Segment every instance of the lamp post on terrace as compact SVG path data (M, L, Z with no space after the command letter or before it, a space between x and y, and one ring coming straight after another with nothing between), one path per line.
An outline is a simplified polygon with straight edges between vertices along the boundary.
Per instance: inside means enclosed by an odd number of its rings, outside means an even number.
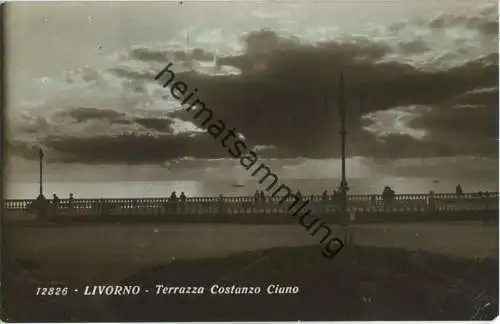
M341 224L345 230L345 243L348 244L353 243L354 239L353 233L349 230L350 216L348 212L348 194L349 188L346 175L346 142L347 132L346 128L347 106L347 102L345 94L345 84L343 72L341 70L340 75L339 83L338 112L338 116L340 120L340 132L339 130L341 149L341 180L338 188L338 192L340 200L341 220ZM363 110L364 96L360 94L360 112Z
M39 195L38 197L39 199L44 198L43 191L43 163L44 153L42 149L43 148L39 148Z
M46 219L48 210L48 203L43 194L43 163L44 153L42 149L43 148L39 148L39 194L36 201L33 203L35 203L34 208L35 206L37 211L38 217L38 219L42 220Z
M354 238L353 234L348 229L350 220L350 216L348 213L348 196L347 194L350 189L346 178L346 138L347 134L346 125L346 112L347 101L345 95L345 85L343 72L341 71L339 83L338 111L340 122L340 132L339 130L341 149L341 180L338 189L341 211L341 224L345 227L345 242L348 244L353 242ZM363 109L364 101L364 96L360 94L360 113Z
M339 190L341 197L341 208L342 218L344 225L348 223L348 213L347 206L348 204L347 193L349 189L346 177L346 133L347 135L346 126L346 112L344 92L344 79L342 71L340 74L339 95L339 111L340 127L341 151L341 180Z

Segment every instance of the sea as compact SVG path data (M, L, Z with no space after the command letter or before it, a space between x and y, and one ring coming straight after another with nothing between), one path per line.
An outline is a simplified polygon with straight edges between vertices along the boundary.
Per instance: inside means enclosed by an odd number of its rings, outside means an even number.
M61 198L67 198L71 192L77 198L142 198L169 197L174 190L178 195L183 191L188 197L201 196L217 196L221 194L228 196L240 196L253 195L256 190L266 190L267 183L260 184L257 180L238 181L226 180L206 180L202 181L109 181L105 182L91 181L80 181L74 182L64 181L44 182L42 190L47 197L55 193ZM348 180L351 194L380 194L385 186L389 186L398 193L414 194L427 193L431 190L435 192L451 193L455 191L457 179L441 180L436 180L432 178L412 177L389 177L385 176L378 178L356 178ZM298 189L303 194L320 194L326 190L330 193L339 186L340 179L281 179L279 183L287 185L295 193ZM39 182L5 182L4 187L4 194L6 199L33 199L39 194ZM465 192L487 191L492 192L497 191L498 185L496 179L463 179L460 183Z

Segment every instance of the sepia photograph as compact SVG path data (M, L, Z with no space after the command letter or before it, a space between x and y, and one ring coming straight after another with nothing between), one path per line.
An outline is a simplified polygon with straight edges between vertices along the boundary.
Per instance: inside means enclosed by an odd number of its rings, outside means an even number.
M0 319L6 322L57 322L372 321L477 321L498 318L499 300L499 95L499 10L497 1L428 0L276 1L187 1L14 1L1 4L2 92L1 126L2 176Z

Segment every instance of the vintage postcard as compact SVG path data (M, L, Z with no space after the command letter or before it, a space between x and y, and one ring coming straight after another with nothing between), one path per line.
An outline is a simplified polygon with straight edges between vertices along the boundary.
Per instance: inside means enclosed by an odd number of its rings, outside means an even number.
M3 173L1 247L1 319L8 322L245 321L491 320L497 317L499 300L498 171L498 3L491 1L352 1L304 1L36 2L10 2L2 5L3 92L2 143Z

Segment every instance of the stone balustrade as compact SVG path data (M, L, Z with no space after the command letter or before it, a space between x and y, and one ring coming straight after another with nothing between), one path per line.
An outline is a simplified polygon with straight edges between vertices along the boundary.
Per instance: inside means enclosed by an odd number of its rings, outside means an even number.
M224 197L189 197L183 202L179 201L173 202L168 198L150 198L72 199L61 199L58 205L53 205L49 199L48 209L69 212L77 214L94 214L98 213L123 214L175 213L182 214L247 214L251 213L270 214L286 214L294 198L289 197L281 203L284 197L266 197L264 201L257 201L251 196L228 196ZM452 193L416 194L399 194L389 201L383 199L381 195L348 195L348 211L371 213L391 211L396 212L459 211L498 210L498 192L479 195L474 193L468 193L458 196ZM308 208L317 213L322 214L334 213L340 210L340 201L338 197L315 195L303 195L304 200L309 200ZM35 200L25 199L10 199L3 202L5 211L33 211Z

